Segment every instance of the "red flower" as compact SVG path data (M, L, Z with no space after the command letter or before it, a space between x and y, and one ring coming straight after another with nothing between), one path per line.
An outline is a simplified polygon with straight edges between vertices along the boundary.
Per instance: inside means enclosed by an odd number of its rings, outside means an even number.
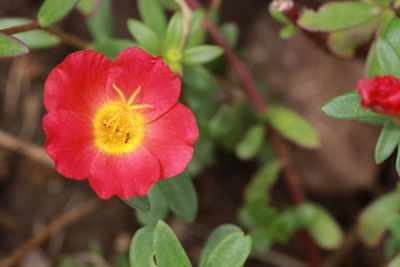
M94 51L82 51L71 54L51 72L45 84L44 101L48 113L43 120L43 126L47 137L46 150L55 163L57 170L66 177L79 180L88 178L91 186L100 198L107 199L114 195L126 198L145 195L157 180L177 175L185 169L193 154L193 145L198 137L198 131L194 115L187 107L177 102L180 92L180 80L159 57L155 58L139 48L128 48L122 52L114 62Z
M376 112L394 115L400 113L400 81L396 78L392 76L385 76L381 77L375 77L372 79L363 79L359 80L357 86L357 90L360 95L362 100L361 105L363 108L370 109Z

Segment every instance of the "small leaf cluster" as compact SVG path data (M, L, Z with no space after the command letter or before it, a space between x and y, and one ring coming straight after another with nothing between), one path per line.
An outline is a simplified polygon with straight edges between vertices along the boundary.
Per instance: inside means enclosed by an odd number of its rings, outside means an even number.
M334 249L339 247L343 240L343 234L341 229L331 215L321 207L312 203L306 203L281 210L273 206L270 202L270 190L275 183L280 173L281 167L278 162L272 162L266 164L257 172L248 185L245 191L245 203L238 213L238 217L241 224L247 228L253 239L253 252L262 252L269 248L273 243L284 243L288 242L294 233L300 230L307 230L320 247L327 249Z
M129 255L130 265L133 267L191 267L192 265L189 259L174 232L167 224L159 220L155 226L146 226L138 230L133 237L130 248ZM237 226L231 225L222 225L214 230L210 235L202 251L199 264L200 267L219 267L223 266L238 267L242 266L249 255L251 250L251 238L243 233Z
M168 23L159 1L154 0L139 0L138 5L140 14L143 21L131 19L127 22L128 28L138 45L154 55L161 55L170 67L175 73L182 74L183 70L183 65L195 65L204 64L213 60L222 54L223 50L220 47L212 45L203 45L205 34L202 25L204 14L201 10L193 12L189 18L185 18L180 11L175 12ZM185 37L185 27L189 29Z
M311 32L320 32L326 39L326 45L331 52L339 57L350 58L356 55L359 48L368 43L373 39L376 32L382 32L390 20L396 17L396 11L398 7L394 1L388 0L382 1L335 1L323 4L317 11L306 8L302 11L297 21L297 25L300 29ZM293 34L284 34L287 32L294 32L294 30L289 30L292 25L283 14L273 8L274 4L272 2L270 10L271 15L279 21L288 25L281 30L281 37L286 38Z
M400 224L400 193L399 188L383 195L376 199L363 210L359 217L357 225L358 233L362 242L369 247L376 247L384 239L386 231L390 233L385 239L384 244L384 250L386 258L390 259L397 255L397 254L400 249L400 234L399 230Z

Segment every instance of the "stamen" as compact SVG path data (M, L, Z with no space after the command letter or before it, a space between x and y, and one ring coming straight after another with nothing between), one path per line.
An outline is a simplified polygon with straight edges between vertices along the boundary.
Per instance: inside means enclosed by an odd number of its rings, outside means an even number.
M126 103L126 99L124 95L120 89L114 84L113 83L113 88L116 90L119 95L121 100L124 104Z
M134 105L129 107L130 110L133 110L145 108L154 108L152 105L144 104L140 105Z
M143 87L139 86L130 97L127 103L128 106L131 106L133 103L136 97L140 92L142 88Z

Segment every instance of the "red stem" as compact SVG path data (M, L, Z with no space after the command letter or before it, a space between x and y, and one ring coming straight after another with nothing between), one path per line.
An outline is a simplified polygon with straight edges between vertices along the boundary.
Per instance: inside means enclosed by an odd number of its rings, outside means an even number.
M18 33L22 32L36 29L40 29L41 27L39 23L40 22L34 22L32 23L26 24L18 26L8 28L0 30L0 34L1 33L9 35Z
M36 22L8 28L0 30L0 33L8 35L10 35L18 33L27 31L40 29L46 31L55 35L60 39L60 41L66 44L70 45L79 49L85 49L88 45L88 43L75 36L62 31L58 29L52 27L44 28L41 27L39 22L36 21Z
M266 112L268 108L268 104L253 81L252 77L246 66L242 63L228 43L226 41L212 20L206 15L204 19L204 24L214 42L224 49L224 55L228 63L232 69L237 75L245 90L250 101L259 112ZM270 131L270 139L273 146L277 153L278 158L283 167L283 176L292 200L295 204L299 204L305 201L306 197L300 186L299 176L295 169L286 144L284 139L275 131ZM310 266L315 267L320 266L320 260L318 248L307 232L306 234L301 235L303 243L307 249L307 257ZM201 4L196 0L185 0L191 9L202 9Z

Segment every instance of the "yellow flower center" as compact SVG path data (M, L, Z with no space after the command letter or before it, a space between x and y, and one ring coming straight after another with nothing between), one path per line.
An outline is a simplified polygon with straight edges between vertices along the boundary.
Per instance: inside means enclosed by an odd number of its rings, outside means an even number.
M134 150L143 138L145 127L144 119L142 114L138 110L146 108L154 108L150 105L143 104L139 105L132 105L136 97L140 92L141 87L137 88L127 101L124 95L119 88L114 85L112 86L117 92L120 98L120 101L106 102L96 113L94 119L94 128L95 142L98 148L111 154L123 154Z

